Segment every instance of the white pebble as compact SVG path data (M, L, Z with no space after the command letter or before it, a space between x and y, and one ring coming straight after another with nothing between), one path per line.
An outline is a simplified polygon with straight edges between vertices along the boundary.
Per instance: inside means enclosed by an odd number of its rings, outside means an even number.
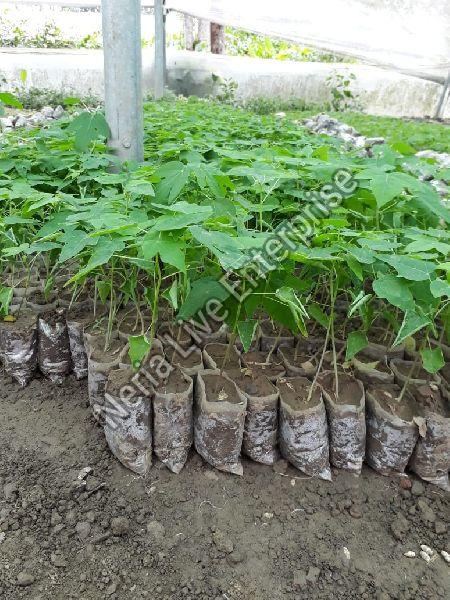
M343 552L346 559L350 560L351 556L350 552L347 547L343 547Z
M273 518L274 514L272 513L267 512L263 514L263 518L269 520Z
M423 544L420 546L422 551L429 555L430 557L432 556L434 552L429 546Z
M420 551L420 555L425 562L429 563L431 560L431 558L429 554L422 550Z
M442 550L441 553L442 556L447 563L450 564L450 553L449 553L444 550Z
M404 553L404 556L410 558L414 558L416 557L416 553L413 551L408 551Z

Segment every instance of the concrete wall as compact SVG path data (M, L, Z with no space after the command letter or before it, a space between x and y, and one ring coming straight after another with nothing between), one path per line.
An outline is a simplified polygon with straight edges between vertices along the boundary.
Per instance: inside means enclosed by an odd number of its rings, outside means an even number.
M440 85L373 67L357 64L292 62L212 55L204 53L174 51L167 54L168 86L177 93L203 95L213 92L214 87L213 74L225 79L230 78L238 83L237 96L243 100L258 97L301 98L307 102L320 104L330 99L326 79L334 72L352 72L357 76L352 88L362 106L368 113L380 115L421 117L433 114L442 88ZM63 90L69 94L82 95L93 94L103 97L103 51L82 50L13 49L0 49L0 73L6 78L8 87L20 86L20 73L24 68L27 72L26 86ZM153 76L153 48L143 49L143 64L144 90L151 91ZM450 118L450 102L447 101L446 116Z

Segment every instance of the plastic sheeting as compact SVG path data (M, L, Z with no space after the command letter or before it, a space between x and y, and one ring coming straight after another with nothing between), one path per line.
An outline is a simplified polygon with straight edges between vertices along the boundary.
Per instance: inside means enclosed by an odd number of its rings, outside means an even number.
M335 53L354 57L366 62L395 69L402 72L443 83L450 68L450 0L279 0L275 2L271 0L166 0L167 8L200 18L265 35L291 40L300 44Z

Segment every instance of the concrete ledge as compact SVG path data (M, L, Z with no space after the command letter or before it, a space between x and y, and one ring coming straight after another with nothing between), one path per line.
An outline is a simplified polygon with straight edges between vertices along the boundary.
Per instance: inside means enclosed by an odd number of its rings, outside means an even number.
M330 99L330 92L325 80L334 72L356 74L352 88L363 108L369 113L378 115L424 117L434 113L442 87L437 84L374 67L359 64L294 62L211 55L205 53L169 51L167 59L168 75L168 85L176 93L204 95L214 90L213 74L236 81L238 85L237 95L241 100L261 97L298 98L310 103L320 104ZM103 98L103 55L102 50L17 49L0 48L1 74L6 78L8 88L21 86L20 71L27 70L26 87L48 88L63 91L68 94L83 95L93 94ZM153 78L153 48L143 49L143 82L145 91L151 91ZM445 116L450 117L450 107L448 101Z

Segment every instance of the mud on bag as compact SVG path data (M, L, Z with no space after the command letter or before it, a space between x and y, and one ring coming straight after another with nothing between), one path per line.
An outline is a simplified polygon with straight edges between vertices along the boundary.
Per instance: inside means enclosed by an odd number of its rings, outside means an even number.
M66 317L67 328L69 340L69 344L71 355L73 371L77 379L80 380L88 376L88 359L84 336L85 329L92 324L98 316L93 314L90 310L87 314L83 309L76 309L69 312Z
M346 374L339 374L339 385L338 394L336 394L335 374L330 371L323 374L319 379L322 389L328 418L330 453L330 462L334 466L360 475L365 454L366 434L365 409L365 394L363 385L360 381Z
M441 395L436 385L418 388L415 392L416 401L422 400L422 410L418 409L423 415L422 421L425 426L422 430L413 453L409 466L420 478L450 492L449 472L450 468L450 413L448 403ZM429 392L425 400L423 396L427 391L427 387Z
M36 315L28 312L22 312L15 322L2 322L0 326L0 358L3 360L6 373L22 386L25 386L34 378L37 367L38 359L38 348L37 325Z
M280 429L279 433L281 454L295 467L310 476L330 481L331 477L329 458L329 449L327 417L320 387L317 385L310 396L311 383L308 379L299 376L291 378L282 379L277 383L280 394Z
M40 371L54 383L62 383L64 377L70 373L71 369L71 357L69 339L66 321L66 313L65 309L56 309L54 310L42 312L38 317L38 361Z
M130 369L119 369L110 372L106 386L105 400L104 431L107 442L114 456L127 468L140 475L145 475L151 466L152 462L152 417L150 397L142 395L131 383L135 373Z
M118 368L126 353L127 349L123 341L119 339L117 335L110 342L108 349L105 350L106 339L104 334L92 334L85 332L84 337L88 360L88 386L89 402L91 406L93 414L97 421L101 421L105 402L105 391L109 373L114 369Z
M153 402L154 426L154 452L163 463L173 472L178 474L185 464L193 441L193 382L192 378L183 373L180 368L174 368L167 379L161 381L159 386L155 388Z
M396 473L403 473L411 456L417 441L419 433L418 427L414 421L414 406L410 403L415 401L407 394L399 401L401 390L399 386L392 384L379 384L368 389L366 395L366 424L367 428L366 443L366 454L365 459L369 466L379 473L387 476Z
M194 424L194 440L196 450L206 461L217 469L239 475L243 475L243 469L240 460L240 455L243 438L247 399L231 380L217 372L211 371L205 371L198 374L195 395Z
M238 388L247 398L247 412L245 421L242 450L248 457L257 462L271 466L279 458L278 445L278 400L279 394L277 388L263 375L254 375L246 369L236 369L227 372L230 379L236 384Z

